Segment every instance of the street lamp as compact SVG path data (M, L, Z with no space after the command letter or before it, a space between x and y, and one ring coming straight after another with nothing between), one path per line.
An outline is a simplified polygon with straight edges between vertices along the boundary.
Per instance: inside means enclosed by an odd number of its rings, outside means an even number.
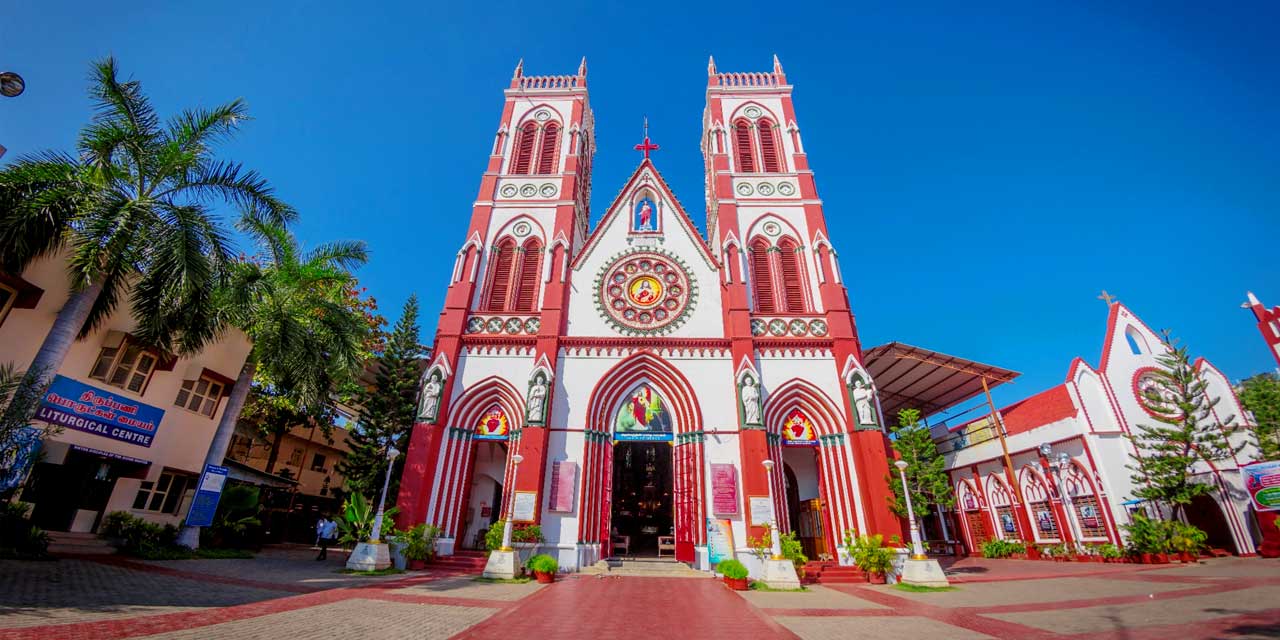
M22 94L25 89L25 81L19 74L7 71L5 72L0 72L0 95L7 97L16 97Z
M514 490L510 494L508 512L504 524L502 545L500 551L508 552L512 551L511 543L513 527L514 506ZM513 466L510 483L514 487L519 465L523 460L523 456L519 454L513 454L510 459Z
M384 513L385 501L391 475L395 460L399 457L400 453L394 446L388 448L387 453L388 468L384 482L371 536L370 541L375 544L379 543Z
M910 534L912 545L912 559L917 560L923 560L927 558L924 552L916 519L913 512L912 502L905 475L905 469L910 465L904 460L900 459L894 462L894 466L898 469L903 489L906 505L906 509L910 527Z
M771 459L766 459L761 462L766 471L768 483L768 493L770 508L770 513L773 521L771 534L772 560L783 560L780 539L780 532L773 493L773 488L771 474L775 464Z
M1041 454L1048 460L1048 466L1050 470L1050 478L1059 495L1064 508L1068 529L1073 538L1073 546L1079 549L1081 536L1076 526L1073 502L1061 477L1062 471L1068 468L1071 463L1070 455L1065 452L1059 452L1054 456L1050 443L1045 442L1039 448Z

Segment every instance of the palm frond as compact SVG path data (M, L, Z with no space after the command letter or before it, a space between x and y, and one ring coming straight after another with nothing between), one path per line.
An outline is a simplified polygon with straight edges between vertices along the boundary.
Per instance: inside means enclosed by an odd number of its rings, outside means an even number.
M227 161L199 163L177 178L171 186L154 196L161 199L173 199L184 196L203 202L218 200L239 205L245 213L282 226L296 220L296 211L275 196L273 190L262 176L253 170L244 171L241 164Z
M133 134L142 138L153 139L158 135L159 120L149 100L141 90L141 83L137 81L121 82L118 78L118 67L113 57L109 57L94 63L91 78L90 96L95 100L95 122L106 121L119 121L126 124Z
M67 230L93 197L93 188L86 178L86 170L68 155L50 152L21 158L0 172L0 268L11 273L20 273L33 261L59 250L64 244Z
M368 251L367 244L362 241L337 241L323 244L308 252L303 261L310 263L318 263L348 271L352 270L366 263L368 259Z

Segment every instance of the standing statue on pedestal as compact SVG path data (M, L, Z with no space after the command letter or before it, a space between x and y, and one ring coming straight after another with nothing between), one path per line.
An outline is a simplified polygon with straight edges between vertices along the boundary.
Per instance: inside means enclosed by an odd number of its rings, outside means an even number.
M740 393L744 424L751 425L762 425L761 414L760 390L751 377L747 376L743 381Z
M529 389L526 417L526 424L543 424L545 420L546 401L549 388L544 374L540 372L534 376Z
M874 405L874 392L866 382L860 377L854 377L850 394L853 402L859 427L865 428L879 426Z
M418 416L419 420L428 423L434 423L438 412L440 396L443 389L438 370L428 373L425 384L422 386Z

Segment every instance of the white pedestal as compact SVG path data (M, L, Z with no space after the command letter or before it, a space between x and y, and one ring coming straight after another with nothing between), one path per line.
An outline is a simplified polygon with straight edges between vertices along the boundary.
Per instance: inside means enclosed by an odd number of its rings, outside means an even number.
M391 566L390 555L388 545L381 543L370 543L366 542L358 544L346 562L346 567L351 570L368 571L385 569Z
M515 551L499 551L495 550L490 553L483 573L483 577L497 579L511 579L516 577L517 571L517 556Z
M914 585L932 587L942 587L949 586L949 582L937 560L933 559L920 560L908 558L903 564L900 582Z
M771 560L765 560L763 581L768 587L776 589L799 589L801 585L793 563L789 560Z

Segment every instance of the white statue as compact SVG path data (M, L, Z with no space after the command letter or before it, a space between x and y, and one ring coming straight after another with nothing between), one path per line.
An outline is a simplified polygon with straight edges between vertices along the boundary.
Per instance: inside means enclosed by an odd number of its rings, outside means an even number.
M434 420L438 409L440 395L442 391L443 386L435 375L429 375L426 383L422 388L419 414L419 418L426 420Z
M744 382L741 391L741 399L745 424L761 424L760 399L760 392L753 379L748 376Z
M878 424L874 416L874 412L872 404L874 397L874 393L870 387L860 378L854 378L854 386L851 393L857 415L859 425L864 426L872 426Z
M530 388L529 393L527 413L527 421L530 423L538 423L542 422L545 410L546 398L548 391L548 386L542 376L536 376Z

